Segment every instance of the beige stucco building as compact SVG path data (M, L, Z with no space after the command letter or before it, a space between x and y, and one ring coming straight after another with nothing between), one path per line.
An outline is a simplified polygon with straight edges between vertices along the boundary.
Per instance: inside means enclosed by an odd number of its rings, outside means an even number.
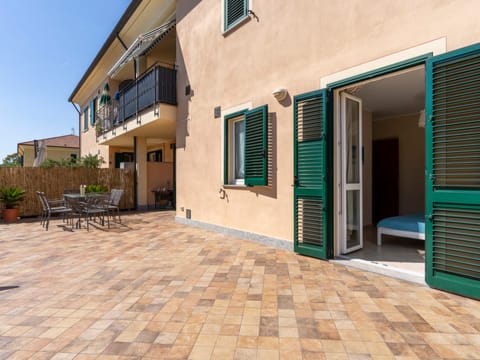
M479 193L480 134L475 124L480 114L474 104L480 79L480 26L475 15L480 9L478 0L342 2L312 1L210 0L160 0L152 1L133 1L69 99L81 106L81 153L99 153L114 167L116 153L132 153L137 172L137 205L148 205L152 184L147 156L160 149L164 157L172 160L176 175L169 178L176 191L177 220L227 231L320 258L329 258L359 252L372 238L375 247L375 226L381 219L421 212L425 230L401 232L401 236L425 238L425 273L428 284L476 297L480 279L480 228L473 224L480 220ZM88 106L98 112L100 95L106 82L112 94L119 89L122 101L126 101L124 80L140 78L143 72L156 64L176 72L175 101L156 98L152 106L134 108L118 122L114 117L90 117ZM467 234L456 240L442 234L455 230Z
M133 1L117 24L68 100L79 105L79 120L81 144L81 155L97 154L103 158L105 167L136 167L136 204L140 209L155 205L155 190L161 189L174 190L174 153L176 117L175 20L175 1L154 0L149 2Z
M48 138L28 141L17 144L17 154L22 160L22 167L29 167L34 166L35 159L35 155L43 157L37 161L52 160L59 161L67 159L74 161L79 158L80 149L79 146L79 137L76 135L65 135Z

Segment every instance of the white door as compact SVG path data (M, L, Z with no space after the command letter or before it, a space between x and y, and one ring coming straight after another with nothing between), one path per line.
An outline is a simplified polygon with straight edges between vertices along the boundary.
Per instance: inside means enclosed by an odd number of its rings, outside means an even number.
M342 184L342 193L341 230L341 252L344 254L363 248L363 222L362 171L363 154L362 139L362 104L360 99L344 92L341 92L341 120Z

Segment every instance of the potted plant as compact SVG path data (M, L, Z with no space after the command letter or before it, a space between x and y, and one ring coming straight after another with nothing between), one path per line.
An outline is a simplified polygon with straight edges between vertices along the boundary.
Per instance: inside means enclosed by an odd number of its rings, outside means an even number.
M11 187L6 187L0 188L0 202L3 203L5 208L2 211L2 217L5 222L15 222L18 217L18 210L17 206L25 198L26 191L18 187L14 186L9 186Z
M108 188L106 186L99 184L91 184L86 186L85 191L87 193L103 193L108 192Z

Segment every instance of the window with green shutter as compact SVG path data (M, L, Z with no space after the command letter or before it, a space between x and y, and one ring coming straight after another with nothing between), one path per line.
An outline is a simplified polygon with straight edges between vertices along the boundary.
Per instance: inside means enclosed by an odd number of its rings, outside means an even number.
M95 125L96 109L96 98L90 102L90 125L93 126Z
M83 127L84 131L88 130L88 112L89 108L88 106L84 109L83 116Z
M224 31L228 30L240 22L248 16L248 0L224 0Z
M229 184L253 186L264 186L268 184L267 153L267 129L268 107L265 105L252 110L244 110L230 114L225 116L224 131L225 136L224 145L224 183Z

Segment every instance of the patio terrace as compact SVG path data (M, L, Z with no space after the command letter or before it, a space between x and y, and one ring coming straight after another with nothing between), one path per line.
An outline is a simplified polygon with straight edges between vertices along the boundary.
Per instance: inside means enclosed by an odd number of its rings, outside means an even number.
M0 359L289 359L478 359L480 352L480 302L395 279L303 256L214 232L177 224L171 211L121 214L125 227L115 227L109 231L64 231L60 220L53 220L47 233L35 219L9 225L0 223Z

